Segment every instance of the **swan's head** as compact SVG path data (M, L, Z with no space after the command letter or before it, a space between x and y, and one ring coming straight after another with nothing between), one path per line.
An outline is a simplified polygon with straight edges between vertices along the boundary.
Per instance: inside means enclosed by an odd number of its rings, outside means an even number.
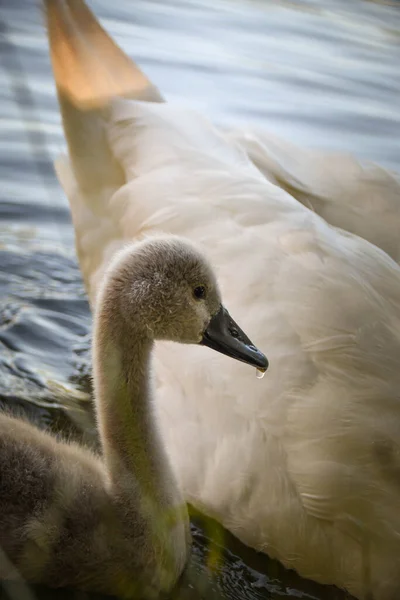
M116 256L109 268L103 291L103 299L106 303L108 312L124 323L125 335L141 335L153 339L168 340L182 343L203 344L227 355L257 367L261 370L266 370L268 363L266 357L261 353L233 320L222 304L220 293L214 272L206 259L198 249L186 240L173 236L149 238L126 248Z

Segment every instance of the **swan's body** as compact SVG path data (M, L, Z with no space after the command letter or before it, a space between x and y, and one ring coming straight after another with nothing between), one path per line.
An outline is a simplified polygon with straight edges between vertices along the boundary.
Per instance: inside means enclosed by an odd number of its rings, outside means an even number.
M27 582L42 583L55 587L68 586L115 595L122 598L146 598L170 591L184 568L190 545L187 509L164 451L154 419L152 404L152 382L149 369L154 337L197 344L204 335L213 336L213 324L230 317L226 311L221 312L218 288L211 270L197 250L176 238L147 241L125 250L114 260L99 293L93 336L93 369L96 411L102 450L101 458L76 445L59 442L24 421L0 414L0 579L21 577ZM213 347L226 353L233 344L237 357L252 363L264 357L241 343L243 331L232 341L217 332ZM200 284L206 287L207 297L198 300L193 294Z
M71 13L62 0L48 14L52 56L71 160L61 158L56 169L70 202L81 268L93 308L97 307L97 294L105 266L121 243L161 230L190 237L205 246L217 268L221 289L257 344L267 349L272 367L261 383L243 367L216 355L209 362L199 350L161 344L156 355L158 393L156 411L167 451L188 501L215 517L246 543L269 554L306 577L345 588L360 599L394 600L400 591L400 268L387 254L365 240L334 228L264 177L241 148L196 114L158 102L160 95L141 73L122 79L125 95L156 101L152 103L116 99L120 88L112 83L126 57L115 48L98 66L95 79L90 68L84 72L89 95L80 98L80 86L64 76L65 52L76 61L76 70L85 69L85 59L111 42L81 2L71 3ZM105 94L97 79L108 82L109 98Z

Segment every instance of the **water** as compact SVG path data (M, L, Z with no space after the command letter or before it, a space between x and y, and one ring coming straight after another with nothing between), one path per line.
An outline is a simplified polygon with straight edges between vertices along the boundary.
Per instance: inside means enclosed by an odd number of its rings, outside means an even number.
M124 49L138 60L169 100L192 105L222 124L260 124L277 134L306 145L346 150L400 170L400 4L396 2L376 3L365 0L305 0L301 1L243 0L143 0L96 0L91 4L107 28ZM91 412L89 372L90 314L75 256L68 205L55 178L51 162L64 146L40 12L35 0L0 0L0 404L28 414L39 425L96 445L96 435ZM218 525L197 515L193 517L194 551L189 570L175 598L208 598L244 600L290 598L344 599L343 593L305 581L273 562L243 546ZM26 590L13 586L0 590L0 598L26 598ZM34 589L35 598L72 598L74 594Z

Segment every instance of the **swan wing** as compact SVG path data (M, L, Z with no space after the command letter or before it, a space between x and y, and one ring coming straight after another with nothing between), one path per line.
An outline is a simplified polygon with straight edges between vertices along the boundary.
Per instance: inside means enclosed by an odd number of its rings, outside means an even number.
M400 228L400 181L399 176L369 161L361 161L351 155L301 148L266 131L247 131L242 129L226 131L228 138L241 145L253 162L264 176L290 193L298 200L321 216L331 224L363 237L387 252L396 262L400 262L400 242L398 232Z

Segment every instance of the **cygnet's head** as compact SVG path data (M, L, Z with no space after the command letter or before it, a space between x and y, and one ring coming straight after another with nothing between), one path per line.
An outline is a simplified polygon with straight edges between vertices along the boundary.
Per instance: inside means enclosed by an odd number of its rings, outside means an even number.
M125 335L139 335L153 339L168 340L183 343L202 344L264 370L268 367L267 359L251 342L222 305L220 293L214 273L209 263L198 249L186 240L173 236L160 237L156 236L134 244L120 251L112 262L107 272L102 292L100 296L108 312L121 322L126 329Z

